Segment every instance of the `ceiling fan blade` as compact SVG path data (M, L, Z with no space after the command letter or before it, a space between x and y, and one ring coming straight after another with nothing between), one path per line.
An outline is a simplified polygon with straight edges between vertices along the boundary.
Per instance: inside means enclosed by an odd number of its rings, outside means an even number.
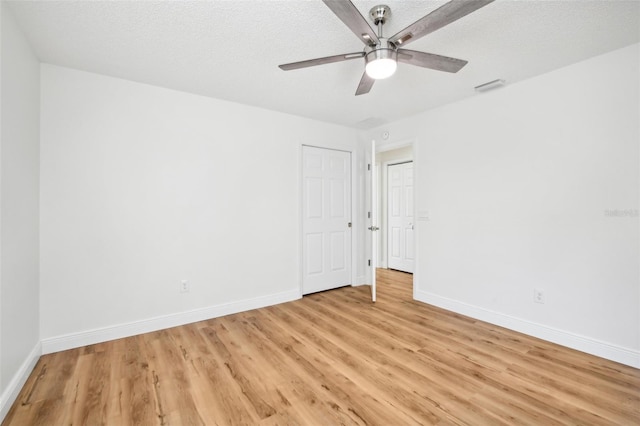
M434 11L425 16L393 36L389 40L397 46L403 46L445 26L465 16L494 1L495 0L452 0Z
M362 77L358 86L357 90L355 94L356 96L366 94L370 91L375 81L376 80L372 78L365 72Z
M405 49L398 49L398 61L401 62L426 68L453 73L457 72L465 66L469 62L464 60L423 52Z
M370 26L351 1L347 0L322 0L334 13L360 40L367 45L373 45L378 44L379 40L375 32Z
M279 65L281 69L286 71L309 67L314 66L331 63L344 61L352 59L362 58L366 54L363 52L354 52L356 53L343 54L320 58Z

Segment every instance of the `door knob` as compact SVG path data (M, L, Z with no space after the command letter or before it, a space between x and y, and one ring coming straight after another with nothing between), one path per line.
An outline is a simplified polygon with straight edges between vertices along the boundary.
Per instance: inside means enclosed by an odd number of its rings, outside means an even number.
M372 231L376 231L379 230L379 227L375 226L371 226L367 228Z

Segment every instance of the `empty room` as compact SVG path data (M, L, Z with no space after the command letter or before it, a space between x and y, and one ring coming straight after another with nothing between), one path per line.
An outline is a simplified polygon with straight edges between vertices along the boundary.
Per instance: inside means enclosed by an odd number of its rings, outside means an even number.
M4 425L640 425L640 1L632 0L365 0L113 0L0 0L0 423Z

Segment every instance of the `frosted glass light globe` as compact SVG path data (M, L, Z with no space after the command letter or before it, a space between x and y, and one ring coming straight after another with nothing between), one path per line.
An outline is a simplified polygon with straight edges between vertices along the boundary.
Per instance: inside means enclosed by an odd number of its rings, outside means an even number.
M365 71L368 76L373 79L384 79L389 77L395 73L397 66L397 52L393 46L389 43L387 39L382 38L377 46L369 48L365 56Z
M368 76L374 79L384 79L389 77L395 73L397 67L397 63L394 59L386 58L379 58L371 61L366 64L365 70Z

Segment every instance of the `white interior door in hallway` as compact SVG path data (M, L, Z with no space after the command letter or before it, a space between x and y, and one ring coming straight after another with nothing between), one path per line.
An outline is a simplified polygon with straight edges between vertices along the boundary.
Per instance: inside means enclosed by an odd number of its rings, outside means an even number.
M388 166L388 212L388 267L413 274L414 266L414 250L413 185L413 162L408 162Z
M303 295L351 284L351 255L352 239L351 216L351 153L342 151L306 146L303 146L303 219Z

